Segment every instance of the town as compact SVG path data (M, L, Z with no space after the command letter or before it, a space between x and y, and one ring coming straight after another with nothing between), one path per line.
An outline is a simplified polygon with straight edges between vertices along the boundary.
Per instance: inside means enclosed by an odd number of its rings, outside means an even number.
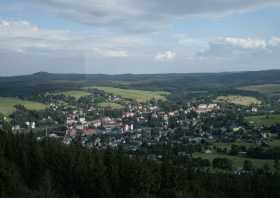
M20 105L15 106L16 111L8 117L3 117L3 121L8 120L13 133L33 132L38 141L49 138L58 140L67 145L75 143L90 149L107 150L105 149L121 150L132 155L142 155L151 160L160 160L164 156L171 153L176 157L182 159L207 159L212 156L223 157L233 156L244 160L249 159L256 160L257 167L268 166L272 169L278 161L273 163L274 155L278 155L278 150L272 153L269 146L278 141L280 130L279 124L267 126L254 124L252 120L247 119L261 114L268 117L277 114L270 105L260 105L259 101L252 101L247 105L240 105L228 102L229 98L217 97L200 97L175 105L167 99L162 99L151 98L141 101L126 98L95 88L87 88L88 94L78 96L59 93L52 94L48 93L36 97L37 101L47 104L47 109L39 111L31 111ZM241 168L243 164L236 166L227 168L236 170ZM236 96L229 96L235 99L240 99ZM2 123L0 127L5 127ZM209 166L210 162L205 165Z

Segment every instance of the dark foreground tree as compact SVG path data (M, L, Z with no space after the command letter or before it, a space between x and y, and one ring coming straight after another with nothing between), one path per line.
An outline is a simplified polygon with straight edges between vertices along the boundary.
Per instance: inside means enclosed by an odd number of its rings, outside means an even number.
M151 198L164 197L171 198L176 197L181 198L185 197L208 198L234 198L238 197L255 198L273 198L280 197L280 183L279 176L268 174L250 174L238 175L227 173L208 173L191 168L191 163L184 166L177 166L173 160L167 158L160 162L148 161L140 157L131 157L121 152L111 151L98 151L86 149L76 145L69 145L67 146L53 140L46 139L42 141L38 142L30 135L14 135L10 133L1 131L0 134L0 197L15 198L37 198L41 197L50 198L69 198ZM218 160L217 166L227 168L231 166L223 160Z

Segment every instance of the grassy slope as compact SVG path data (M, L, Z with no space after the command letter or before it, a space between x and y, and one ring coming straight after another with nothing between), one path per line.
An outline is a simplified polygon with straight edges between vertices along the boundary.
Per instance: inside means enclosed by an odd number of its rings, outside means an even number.
M276 115L271 115L265 116L267 115L253 116L249 116L245 118L247 121L256 125L260 126L264 125L265 126L270 126L276 124L280 124L280 115L278 114Z
M46 108L47 106L44 104L36 102L24 100L19 99L15 98L6 98L0 97L0 112L4 114L4 115L8 115L15 111L15 110L14 106L18 104L24 105L27 109L34 110L41 110Z
M213 159L218 158L227 158L233 161L233 167L236 169L241 168L243 167L243 163L245 159L252 161L253 165L258 168L262 168L265 163L269 164L271 168L272 166L273 168L273 160L264 160L249 158L241 157L237 156L233 156L222 154L213 153L211 154L200 153L196 153L192 156L196 157L200 157L204 159L208 159L212 162Z
M280 84L264 84L262 85L254 85L241 87L238 89L248 91L253 91L265 94L275 94L280 93Z
M75 90L72 91L68 91L55 93L56 94L62 94L66 96L70 96L75 98L78 99L81 97L90 95L91 94L85 91Z
M226 148L229 149L231 148L231 145L243 146L248 147L246 148L257 146L253 143L249 143L240 141L234 141L236 142L229 143L217 142L213 143L213 146L215 146L222 149Z
M158 100L165 100L167 95L170 93L166 92L158 91L151 92L153 91L136 90L132 89L124 89L109 87L101 87L95 86L93 87L87 87L84 89L94 88L105 91L105 92L119 96L123 98L135 100L139 102L145 102L153 99Z
M254 97L243 96L235 95L230 95L228 96L221 96L217 97L216 101L223 102L225 102L233 104L245 106L256 105L260 105L261 103L261 101Z
M106 108L119 109L123 108L123 106L119 104L115 103L107 102L101 102L103 103L99 103L98 106L102 108Z
M270 146L275 147L280 147L280 139L276 139L272 140L269 144Z

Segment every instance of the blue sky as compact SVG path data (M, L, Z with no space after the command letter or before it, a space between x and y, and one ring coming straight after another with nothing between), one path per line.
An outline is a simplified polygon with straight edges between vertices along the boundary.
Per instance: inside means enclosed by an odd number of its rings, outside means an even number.
M271 69L280 69L279 63L280 47L280 2L276 0L177 0L170 1L166 0L86 0L82 1L70 0L2 0L0 4L0 43L1 75L11 75L26 74L41 71L64 73L176 73L203 72L216 72Z

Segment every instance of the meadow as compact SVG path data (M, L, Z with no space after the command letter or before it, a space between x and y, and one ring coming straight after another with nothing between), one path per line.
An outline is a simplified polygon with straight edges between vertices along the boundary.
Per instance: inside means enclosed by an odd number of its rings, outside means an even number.
M53 93L53 95L57 95L62 94L66 96L70 96L76 98L74 99L78 99L84 96L87 96L91 94L85 91L77 90L73 90L71 91L67 91L55 93Z
M280 147L280 139L273 139L270 143L269 141L269 145L272 147Z
M226 96L222 96L216 97L218 98L214 101L220 102L224 102L233 104L238 105L244 106L259 105L261 104L261 101L254 97L245 96L235 95L230 95Z
M254 167L261 168L266 164L268 164L272 169L273 165L273 160L265 160L249 158L242 157L236 156L232 156L223 154L215 153L208 154L204 153L195 153L194 152L193 157L199 157L204 159L208 159L211 163L215 158L226 158L231 160L233 164L233 168L236 169L242 168L245 160L249 160L253 162Z
M246 91L253 91L258 92L264 94L279 94L280 92L280 84L265 84L261 85L254 85L246 86L238 88L238 89Z
M146 91L142 90L126 89L115 88L111 87L94 86L92 87L86 87L83 89L97 89L102 90L106 92L123 98L137 101L138 102L146 102L154 99L155 100L166 100L166 96L170 93L166 92L160 91Z
M15 107L14 106L19 104L25 106L25 108L29 109L30 110L42 110L46 108L47 106L44 104L32 101L17 99L19 98L8 98L0 97L0 112L4 114L4 115L8 115L14 112L15 111Z
M123 107L123 106L117 103L105 102L100 102L102 103L98 103L98 107L103 108L120 109L124 108Z
M251 124L257 125L258 126L266 126L268 127L276 124L280 124L280 115L278 114L274 114L276 115L265 115L253 116L249 116L245 117L245 120Z
M213 147L214 146L221 149L227 148L225 149L230 149L232 145L243 146L247 148L251 147L255 147L257 145L253 143L249 143L241 141L236 141L231 143L217 142L213 143Z

